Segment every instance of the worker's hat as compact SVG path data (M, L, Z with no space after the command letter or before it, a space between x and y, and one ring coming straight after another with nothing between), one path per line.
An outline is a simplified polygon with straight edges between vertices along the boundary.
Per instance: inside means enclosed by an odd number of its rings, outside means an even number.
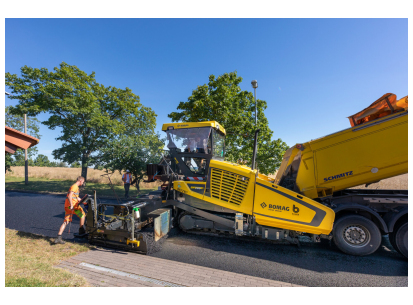
M126 170L126 172L131 172L128 170Z

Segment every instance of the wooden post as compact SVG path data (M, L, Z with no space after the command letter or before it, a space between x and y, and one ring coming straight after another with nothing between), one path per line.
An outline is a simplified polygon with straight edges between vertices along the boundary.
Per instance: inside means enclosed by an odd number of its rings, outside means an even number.
M25 184L28 185L28 162L27 149L25 149ZM27 117L25 113L24 116L24 133L27 134Z

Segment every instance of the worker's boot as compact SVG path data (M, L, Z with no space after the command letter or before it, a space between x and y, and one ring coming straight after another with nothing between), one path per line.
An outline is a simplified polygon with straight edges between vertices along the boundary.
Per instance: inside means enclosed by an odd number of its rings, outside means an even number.
M59 236L55 239L54 243L57 244L65 244L65 243L62 239L62 235L57 235Z
M83 226L79 228L79 235L81 236L86 234L86 232Z

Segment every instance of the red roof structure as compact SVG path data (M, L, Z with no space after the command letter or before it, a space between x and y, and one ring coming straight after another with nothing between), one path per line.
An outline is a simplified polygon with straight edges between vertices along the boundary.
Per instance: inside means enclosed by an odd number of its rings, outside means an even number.
M33 137L21 132L9 127L5 126L5 152L8 153L13 154L15 153L17 149L26 149L31 147L34 146L39 143L39 139Z

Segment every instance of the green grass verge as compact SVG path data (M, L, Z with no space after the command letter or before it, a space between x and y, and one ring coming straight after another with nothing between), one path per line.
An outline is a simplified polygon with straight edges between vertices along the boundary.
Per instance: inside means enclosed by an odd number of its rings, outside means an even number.
M5 176L5 190L19 190L32 191L45 192L62 193L66 194L70 187L76 181L66 180L62 180L42 178L36 178L30 177L28 185L25 184L25 179L21 177ZM91 183L87 182L85 189L80 193L93 195L93 191L96 190L97 192L97 196L108 196L115 197L114 193L111 188L109 184ZM124 194L125 194L123 186L115 185L114 188L116 193L119 198L124 198ZM135 187L131 187L129 193L129 197L138 197L138 192ZM141 189L141 195L148 193L155 189Z
M35 234L22 232L5 228L5 287L81 287L88 286L87 281L81 276L69 272L63 269L54 267L61 261L88 250L95 247L86 244L82 244L67 242L63 245L53 245L54 239Z

